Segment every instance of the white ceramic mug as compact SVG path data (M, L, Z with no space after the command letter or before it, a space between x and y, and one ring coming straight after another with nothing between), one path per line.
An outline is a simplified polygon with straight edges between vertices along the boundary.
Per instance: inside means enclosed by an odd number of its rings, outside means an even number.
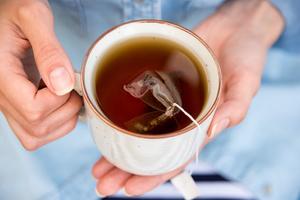
M166 173L176 169L188 162L196 153L206 137L208 128L215 112L221 89L221 75L219 66L211 51L204 41L192 32L180 26L168 22L157 20L139 20L122 24L109 30L103 34L96 40L87 53L83 63L80 78L80 85L78 85L76 90L82 93L87 121L96 144L104 157L110 162L122 170L135 174L142 175L156 175ZM204 68L208 81L208 96L205 104L200 114L196 119L200 126L199 128L191 122L189 126L181 130L167 134L157 135L150 135L138 134L121 128L117 126L104 115L96 100L95 81L96 67L98 62L110 48L125 40L141 37L142 36L148 36L162 38L166 38L177 43L188 49L201 63ZM183 189L181 185L187 185L191 184L187 174L181 174L181 178L174 179L173 183L181 190L191 190L192 186L188 189ZM182 191L187 199L193 196L191 191Z

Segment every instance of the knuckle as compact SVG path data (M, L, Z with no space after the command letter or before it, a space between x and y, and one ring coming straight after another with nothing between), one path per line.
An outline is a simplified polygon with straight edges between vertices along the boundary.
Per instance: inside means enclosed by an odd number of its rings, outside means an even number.
M5 52L1 52L0 57L0 67L2 68L16 66L22 66L22 64L21 60L20 60L12 55L11 53L7 52L3 51Z
M254 91L252 95L254 97L259 89L261 85L261 78L259 77L253 77L253 80L252 80Z
M43 44L41 44L38 51L36 53L37 60L39 60L40 65L43 65L40 67L45 67L51 65L52 65L56 62L60 61L62 59L60 59L62 54L60 48L55 46L55 45L47 43Z
M240 123L245 119L247 114L248 104L246 103L241 102L237 105L235 115L232 116L232 124L236 124L235 125Z
M98 179L98 167L99 166L95 165L93 166L91 172L92 170L92 174L94 178Z
M235 123L238 124L242 122L243 120L244 122L244 120L246 116L247 115L243 113L239 113L236 118Z
M42 117L42 114L38 112L26 112L25 117L27 121L31 124L36 124L41 121Z
M39 146L39 142L35 139L31 138L33 139L28 139L21 141L22 144L25 149L29 151L34 151L38 149L40 145Z
M247 85L253 88L253 93L252 95L254 96L259 88L261 83L261 77L258 72L254 72L249 70L244 70L236 77L239 77L240 80L242 80L246 81Z
M17 14L20 19L25 19L31 16L32 13L31 13L28 5L23 5L19 7Z
M33 128L32 129L31 134L38 137L44 136L48 134L49 132L49 130L47 126L43 126L44 125L40 126L37 127Z
M41 121L42 117L41 113L35 112L37 113L32 113L28 114L27 118L30 123L35 124Z
M45 2L41 1L33 1L29 3L25 3L21 5L20 5L17 11L17 13L18 17L22 20L33 19L38 19L35 17L37 17L42 15L43 17L47 16L48 13L49 15L49 8L46 4Z
M31 124L35 124L41 121L42 120L42 116L43 116L42 112L33 106L29 105L24 108L24 116L27 121Z
M75 121L74 119L71 123L70 121L69 131L72 131L74 128L75 130L75 128L77 124L77 118L76 116Z

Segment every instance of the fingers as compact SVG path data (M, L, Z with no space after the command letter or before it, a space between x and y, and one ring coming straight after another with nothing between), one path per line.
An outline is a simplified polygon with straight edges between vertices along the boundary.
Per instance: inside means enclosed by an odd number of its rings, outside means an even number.
M78 113L81 106L81 100L76 93L68 94L62 96L58 96L53 93L47 88L45 88L38 90L35 85L28 80L21 63L17 59L12 56L7 56L6 62L0 60L0 65L6 65L0 68L0 83L1 87L0 90L2 106L19 124L23 126L27 133L36 136L39 134L45 135L52 131Z
M6 56L6 59L0 59L0 85L1 98L5 98L7 102L20 113L23 117L29 121L37 121L55 110L65 103L69 98L69 94L61 96L57 96L53 93L47 88L39 90L37 88L33 83L29 81L27 76L23 69L23 66L19 59L13 56Z
M40 138L41 143L40 146L42 146L49 143L50 142L54 141L64 136L73 130L76 126L78 119L78 115L76 115L68 121L66 122L61 126L57 128L51 133L50 133L42 138Z
M97 188L96 188L99 193L104 196L108 196L113 194L120 190L122 188L123 188L126 182L132 175L129 173L122 170L118 168L115 167L109 171L99 180L97 184Z
M103 157L101 159L97 161L93 167L92 172L93 176L98 180L96 187L96 193L102 197L111 195L123 188L126 182L132 175L122 170L117 168Z
M33 131L30 132L32 135L38 137L47 135L54 131L59 127L63 125L66 122L78 115L79 112L82 106L82 101L80 97L75 93L77 92L72 92L70 97L69 99L64 105L53 112L42 121L41 123L35 124L33 126L29 126Z
M93 176L97 179L99 179L114 167L114 166L103 157L101 159L97 161L93 167L92 172Z
M35 149L41 145L60 137L67 133L63 130L56 130L63 126L67 129L75 126L77 115L82 105L81 98L74 92L62 96L58 96L53 93L47 88L45 88L38 90L35 85L28 80L25 73L17 60L7 57L6 61L9 62L0 61L0 65L9 65L0 68L0 103L1 109L6 111L5 116L9 116L15 121L10 124L14 124L14 130L17 131L16 134L26 148L31 150ZM59 132L57 136L49 136L50 139L35 140L32 138L44 136L51 134L55 135L54 132ZM24 137L25 134L33 136L31 137ZM68 122L73 119L72 123Z
M210 138L213 138L223 130L228 127L236 125L242 121L246 115L252 100L258 89L260 84L259 76L257 76L248 71L240 71L235 73L226 80L225 81L226 84L224 90L222 102L217 109L214 118L210 127L209 134Z
M178 174L183 170L185 166L183 166L173 171L162 175L152 176L141 176L135 175L137 176L132 176L126 183L124 189L128 195L132 196L141 195L152 190L158 186L162 184L168 180L174 177Z
M99 180L96 187L96 191L103 196L107 196L111 195L115 193L123 187L125 183L131 175L131 174L124 171L115 167L103 157L101 159L97 161L92 170L92 173L95 178Z
M33 49L35 59L37 66L42 78L47 86L51 91L57 95L63 95L69 92L74 88L75 80L74 73L70 62L67 56L56 37L54 30L54 22L52 14L50 8L45 1L29 1L18 9L18 13L17 22L24 35L29 41Z
M96 190L102 196L107 196L111 195L115 193L124 187L125 194L131 196L140 195L145 193L151 190L177 175L184 169L185 165L180 168L173 171L169 173L163 175L151 176L143 176L133 175L113 166L109 161L102 157L94 166L92 172L95 178L99 179Z
M35 149L43 144L45 144L54 139L63 136L66 132L59 129L64 126L70 127L74 127L77 120L78 113L81 108L82 104L80 97L73 91L68 101L54 112L44 118L37 121L28 120L24 118L8 103L3 104L3 109L5 116L9 119L11 127L25 148L31 150ZM42 140L34 140L35 142L39 141L37 145L31 145L33 139L38 139L38 138ZM54 136L56 132L59 132L58 136Z
M10 126L25 149L31 151L35 150L44 145L61 137L65 135L72 130L73 130L76 125L78 117L76 116L71 119L58 128L50 134L44 137L38 138L28 134L27 133L20 124L13 119L8 113L5 113L8 122Z
M73 89L74 83L74 75L70 61L58 41L55 35L53 23L53 17L49 6L46 0L25 0L6 5L11 14L9 19L1 28L0 32L11 37L0 37L2 42L0 58L0 109L3 110L12 128L23 145L28 149L32 150L38 147L64 135L75 126L77 119L77 114L81 107L81 99L74 93L68 93ZM23 61L27 58L32 62L34 58L27 53L32 46L35 63L42 78L47 87L42 89L37 88L37 85L31 82L31 78L26 72L30 71Z

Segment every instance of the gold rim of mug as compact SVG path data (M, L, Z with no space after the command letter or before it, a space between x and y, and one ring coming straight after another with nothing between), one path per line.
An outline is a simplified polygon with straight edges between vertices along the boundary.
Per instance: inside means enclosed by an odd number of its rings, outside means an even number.
M207 119L214 110L219 102L221 89L222 85L222 79L221 70L218 62L213 52L210 48L204 41L204 40L197 35L193 32L177 24L170 22L162 20L150 19L143 19L139 20L135 20L123 23L113 27L109 29L100 35L93 43L85 55L81 71L81 85L83 92L83 97L91 108L98 118L111 127L125 134L141 138L153 139L157 139L166 138L177 136L188 132L196 127L196 125L188 126L184 128L177 131L164 134L141 134L129 131L118 126L113 123L100 113L97 110L92 103L88 95L87 95L84 78L85 76L85 69L88 58L91 52L94 48L97 43L105 36L112 31L117 28L128 24L139 23L157 23L166 25L171 26L186 32L191 35L195 38L202 44L206 47L215 62L218 73L219 82L217 95L215 99L213 104L205 115L197 121L199 125L200 124Z

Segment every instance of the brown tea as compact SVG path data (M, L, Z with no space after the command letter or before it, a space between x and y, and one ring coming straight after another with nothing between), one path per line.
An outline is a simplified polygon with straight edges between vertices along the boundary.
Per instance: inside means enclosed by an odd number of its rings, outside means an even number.
M189 114L195 118L199 115L206 101L208 87L205 73L201 64L194 56L191 52L175 42L160 38L152 37L142 37L128 40L118 44L111 48L103 57L98 64L95 81L97 98L98 103L102 111L113 123L122 128L139 133L148 134L162 134L177 131L192 123L182 112L175 112L167 118L164 115L164 109L168 109L168 102L163 105L165 101L156 101L160 97L153 98L153 89L150 97L148 94L147 99L130 94L130 90L129 85L133 83L140 87L138 91L144 94L147 92L140 82L132 82L137 79L141 81L154 80L160 83L158 90L164 95L170 92L169 97L175 94L176 98L171 98L182 106ZM149 82L149 88L153 82ZM162 100L166 99L163 96Z

